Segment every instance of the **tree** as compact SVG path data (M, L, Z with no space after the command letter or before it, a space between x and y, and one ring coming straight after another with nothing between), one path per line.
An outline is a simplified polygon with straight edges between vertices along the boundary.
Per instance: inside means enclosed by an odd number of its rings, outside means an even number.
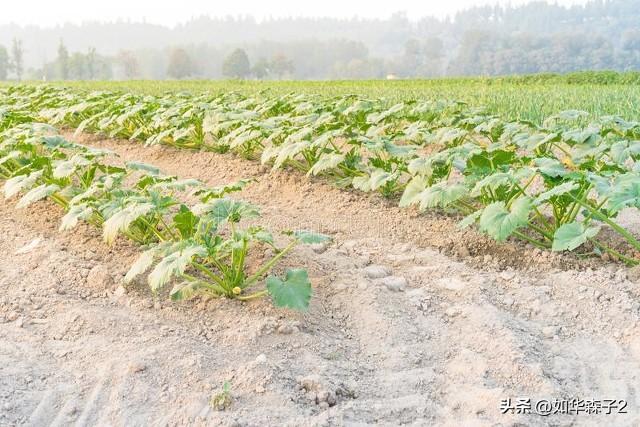
M180 79L193 75L194 69L193 61L186 50L182 48L175 48L171 50L169 57L169 63L167 69L167 73L171 78Z
M97 72L97 53L95 47L89 47L86 57L86 63L87 79L91 80L95 79Z
M293 62L289 59L283 54L276 54L272 59L270 66L270 70L279 78L281 78L286 75L292 74L294 70Z
M57 62L58 76L61 80L67 80L69 77L69 53L63 42L61 38L58 49L58 54L56 62Z
M250 71L250 65L248 57L246 53L243 49L236 49L230 54L226 57L223 63L222 70L223 75L227 77L236 78L245 78L249 75Z
M252 74L258 79L263 79L270 74L270 65L266 58L260 57L252 67Z
M75 80L85 80L88 74L87 69L87 56L81 53L77 52L70 56L68 63L68 78Z
M18 82L22 79L24 69L24 65L23 61L24 51L22 45L22 41L15 38L14 37L12 45L12 68L16 75Z
M7 50L4 46L0 45L0 80L6 80L8 76L8 72L10 68L10 64L9 55Z
M132 51L124 50L119 52L117 58L117 62L122 66L124 77L128 79L132 79L139 75L139 65L137 60Z

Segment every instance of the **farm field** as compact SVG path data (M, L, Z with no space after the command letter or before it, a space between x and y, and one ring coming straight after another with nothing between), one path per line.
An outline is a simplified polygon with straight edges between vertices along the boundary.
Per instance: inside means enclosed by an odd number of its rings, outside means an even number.
M467 425L524 424L637 425L640 360L640 219L640 127L638 85L454 80L437 82L209 83L99 83L9 86L0 90L0 173L6 198L0 211L2 287L6 290L0 300L0 363L5 367L0 393L1 423L118 424L133 420L163 424L275 425L410 424ZM574 397L624 400L628 413L591 417L500 413L501 399L555 399Z

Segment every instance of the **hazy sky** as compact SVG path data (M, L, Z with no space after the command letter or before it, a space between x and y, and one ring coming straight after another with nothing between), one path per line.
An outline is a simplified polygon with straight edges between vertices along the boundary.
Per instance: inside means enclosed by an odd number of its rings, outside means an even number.
M67 22L78 23L89 20L112 21L121 19L147 22L172 26L201 15L217 16L250 14L259 19L271 16L276 17L288 16L375 17L385 18L397 11L406 11L411 19L429 15L443 17L470 6L482 4L522 4L528 0L441 0L437 1L421 0L322 0L318 1L292 0L228 0L224 1L208 0L173 0L169 1L143 0L13 0L1 5L0 24L15 23L24 25L33 24L44 26L52 26ZM557 0L559 4L569 4L584 3L586 0Z

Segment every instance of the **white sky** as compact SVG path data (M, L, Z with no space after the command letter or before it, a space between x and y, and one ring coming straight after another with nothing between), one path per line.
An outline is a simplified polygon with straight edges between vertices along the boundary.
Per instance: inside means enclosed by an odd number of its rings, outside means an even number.
M150 0L9 0L0 5L0 24L15 23L21 25L33 24L43 26L53 26L68 22L129 20L146 22L171 26L201 15L219 16L234 15L252 15L258 19L287 16L372 17L385 18L397 11L406 11L409 17L415 19L428 15L442 17L453 14L457 11L474 5L499 3L516 5L527 2L527 0L400 0L261 0L176 0L170 1ZM558 0L552 2L564 5L582 3L586 0Z

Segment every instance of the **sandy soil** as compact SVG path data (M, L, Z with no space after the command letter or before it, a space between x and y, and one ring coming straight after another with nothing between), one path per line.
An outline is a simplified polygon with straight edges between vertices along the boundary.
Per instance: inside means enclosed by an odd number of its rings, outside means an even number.
M263 178L241 194L244 199L263 205L263 221L276 227L313 228L332 235L335 242L327 247L300 247L279 267L300 266L308 267L315 289L310 311L303 314L273 308L268 301L245 303L222 300L195 300L181 305L154 298L142 283L125 290L121 280L138 250L122 240L112 249L102 243L97 231L85 225L66 235L56 232L61 211L46 202L27 212L15 210L12 200L0 205L0 425L223 425L227 426L384 425L504 426L519 425L603 425L632 426L640 424L640 284L638 271L603 261L548 254L514 243L498 246L471 231L457 231L454 218L400 210L376 196L365 197L287 172L272 173L253 162L213 153L195 153L86 137L85 142L113 149L125 158L146 161L161 167L163 171L219 184L245 177ZM500 400L506 398L625 399L628 403L626 414L563 416L500 414ZM231 384L231 404L225 411L214 410L208 402L221 391L224 382Z

